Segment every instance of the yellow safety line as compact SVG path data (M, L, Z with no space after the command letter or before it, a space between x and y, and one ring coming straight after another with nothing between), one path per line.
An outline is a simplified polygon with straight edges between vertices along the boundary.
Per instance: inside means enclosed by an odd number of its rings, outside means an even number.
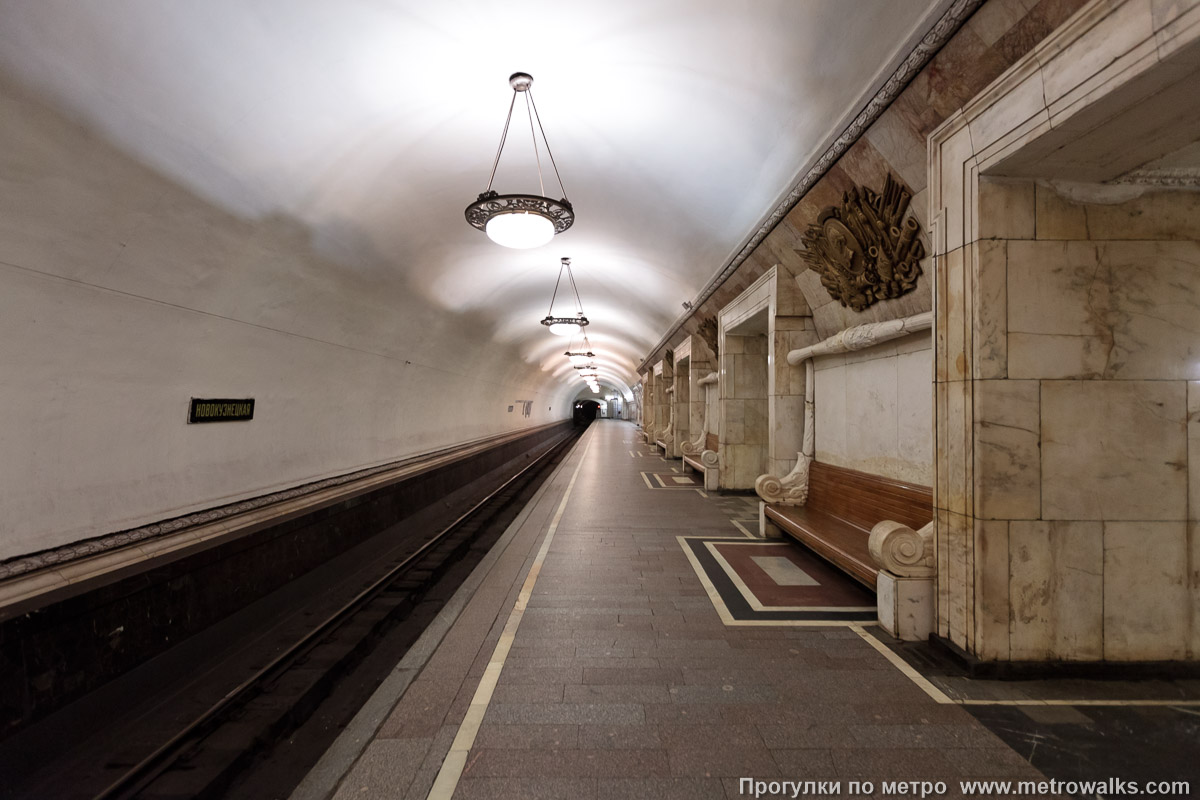
M522 618L577 479L585 462L585 457L592 441L590 437L580 456L579 462L569 483L498 641L459 729L428 796L429 800L450 800L457 786L493 694Z
M1078 706L1099 707L1103 706L1152 707L1200 707L1200 700L1161 700L1147 699L1137 700L1073 699L954 699L939 689L884 643L864 630L860 625L851 625L852 629L886 658L894 666L938 703L971 706Z
M953 704L957 702L951 698L935 686L883 643L869 634L859 625L850 625L851 629L878 651L894 666L938 703L943 704Z

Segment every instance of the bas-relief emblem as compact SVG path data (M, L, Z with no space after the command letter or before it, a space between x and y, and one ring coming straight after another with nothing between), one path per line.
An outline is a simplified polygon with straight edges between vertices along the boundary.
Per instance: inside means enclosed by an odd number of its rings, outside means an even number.
M896 298L914 289L921 272L920 261L926 253L919 236L920 226L914 217L905 218L912 194L890 174L881 195L862 185L844 193L842 205L825 208L803 235L804 250L798 251L812 269L819 273L823 285L835 299L856 311L861 311L880 300Z

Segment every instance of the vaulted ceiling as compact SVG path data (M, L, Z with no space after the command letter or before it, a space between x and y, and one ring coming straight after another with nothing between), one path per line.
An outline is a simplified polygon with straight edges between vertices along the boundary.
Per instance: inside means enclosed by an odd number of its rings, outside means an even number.
M43 101L109 141L123 152L226 211L246 219L283 218L302 224L331 262L416 295L431 308L472 316L501 351L542 369L549 383L578 381L561 354L564 343L537 323L546 313L561 256L571 256L605 384L625 389L636 382L635 365L691 300L726 263L822 149L944 10L948 0L606 0L602 2L411 2L399 0L216 0L186 3L155 0L0 0L0 69ZM510 99L509 74L519 69L535 76L533 92L578 222L547 246L527 251L503 249L466 224L462 209L484 189ZM515 127L495 182L501 193L538 190L527 128Z

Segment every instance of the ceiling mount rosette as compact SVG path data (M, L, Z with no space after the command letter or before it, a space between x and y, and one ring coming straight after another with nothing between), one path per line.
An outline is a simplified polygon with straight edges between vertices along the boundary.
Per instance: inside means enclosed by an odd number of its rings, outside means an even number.
M543 245L572 226L574 219L573 205L569 202L549 146L530 90L533 79L529 74L517 72L510 76L509 82L513 89L513 97L487 187L465 210L465 218L471 226L483 231L496 243L512 248L525 249ZM540 194L501 194L491 189L507 137L518 93L524 96L537 165ZM561 199L554 200L547 196L543 180L538 139L539 132L562 195Z

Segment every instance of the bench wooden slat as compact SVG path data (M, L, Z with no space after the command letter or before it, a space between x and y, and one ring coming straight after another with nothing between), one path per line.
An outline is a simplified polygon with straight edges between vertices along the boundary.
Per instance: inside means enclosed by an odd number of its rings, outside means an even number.
M866 537L861 529L830 515L800 507L792 507L771 505L766 508L766 516L779 524L781 528L822 557L838 566L855 579L872 589L876 589L877 569L870 556Z
M814 461L810 468L808 500L803 507L768 504L764 513L784 531L871 589L876 587L878 568L869 554L868 541L871 528L884 519L896 520L917 530L932 520L932 492L930 488Z
M916 529L928 523L932 516L932 492L930 488L902 482L853 470L815 462L810 472L808 505L868 530L883 519L893 519ZM879 516L879 508L887 509L888 515Z

